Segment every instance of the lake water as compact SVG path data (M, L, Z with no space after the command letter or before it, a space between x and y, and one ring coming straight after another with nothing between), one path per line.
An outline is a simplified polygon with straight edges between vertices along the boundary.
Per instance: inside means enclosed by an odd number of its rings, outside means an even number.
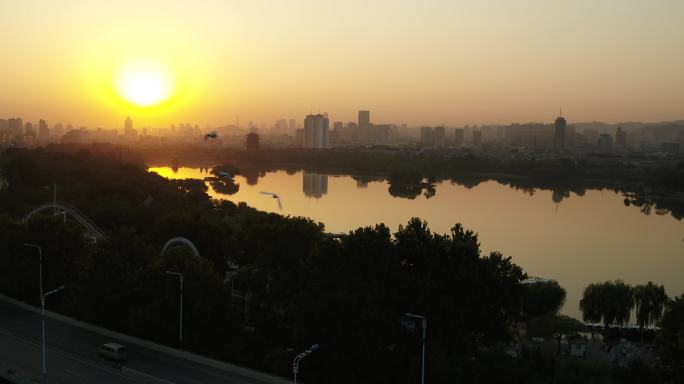
M494 181L488 181L471 188L448 182L437 183L434 196L426 198L423 194L411 199L393 197L388 193L389 184L385 181L359 182L350 176L326 175L300 171L293 174L279 171L265 174L252 186L241 175L235 178L240 190L232 195L223 195L209 187L211 197L246 203L260 210L296 216L305 216L324 223L328 232L342 232L383 222L393 230L415 216L427 221L433 231L447 234L456 222L478 233L483 252L498 251L510 257L530 275L555 279L569 292L562 313L580 318L579 302L584 287L593 282L622 279L631 284L639 284L651 281L664 285L670 297L684 293L684 223L667 214L644 214L636 207L623 205L623 195L607 190L589 190L582 196L571 194L558 203L551 190L536 190L532 193L514 189ZM155 167L148 169L168 178L190 178L201 179L211 176L205 168L180 168L175 172L169 167ZM281 211L274 199L259 192L278 192L283 206Z

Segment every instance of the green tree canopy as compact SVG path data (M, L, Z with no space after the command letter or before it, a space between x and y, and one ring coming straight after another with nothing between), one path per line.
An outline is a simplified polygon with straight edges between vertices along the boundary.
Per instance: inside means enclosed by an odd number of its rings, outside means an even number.
M589 284L585 289L580 304L580 310L582 311L584 321L599 323L603 323L606 328L612 325L624 325L629 321L631 312L634 307L634 299L632 293L632 287L620 280Z
M530 283L524 284L523 294L522 311L523 317L528 319L547 314L556 314L562 307L565 302L566 296L566 290L559 285L557 281L553 280L549 281L535 281Z
M638 285L633 288L633 292L636 311L636 320L640 328L655 324L659 321L662 316L664 307L668 300L668 297L665 292L664 286L659 286L649 281L647 285Z

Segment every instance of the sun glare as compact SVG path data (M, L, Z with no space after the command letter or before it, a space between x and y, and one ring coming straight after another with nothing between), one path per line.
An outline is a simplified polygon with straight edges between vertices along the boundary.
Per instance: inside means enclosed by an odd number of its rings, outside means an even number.
M116 92L119 96L127 102L139 107L152 107L160 104L167 100L174 94L175 84L174 78L170 71L162 64L153 60L145 59L132 61L121 67L115 77L114 84Z

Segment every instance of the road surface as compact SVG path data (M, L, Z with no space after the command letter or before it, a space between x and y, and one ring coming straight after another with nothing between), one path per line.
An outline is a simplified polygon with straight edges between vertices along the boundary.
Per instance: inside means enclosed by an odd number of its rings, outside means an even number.
M100 383L105 384L113 383L198 384L230 383L239 384L280 384L287 381L279 378L267 379L256 379L237 372L231 372L173 356L104 336L46 317L47 355L47 377L49 383L72 384ZM23 376L39 381L42 375L41 332L41 316L0 299L0 363L5 367L10 367ZM120 366L98 358L97 351L100 345L110 341L117 342L127 347L127 362Z

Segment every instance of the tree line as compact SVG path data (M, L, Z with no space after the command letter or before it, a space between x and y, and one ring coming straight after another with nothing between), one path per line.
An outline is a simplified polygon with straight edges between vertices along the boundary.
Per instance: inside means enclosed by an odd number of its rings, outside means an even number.
M45 287L65 285L64 293L51 298L49 308L98 325L177 347L178 282L164 273L168 270L184 272L184 349L289 377L293 355L315 343L322 347L303 363L301 378L306 382L345 383L417 383L420 375L420 337L401 315L410 312L428 317L428 334L427 375L430 382L485 382L500 377L521 383L569 375L572 369L530 355L515 361L500 348L515 340L515 324L557 315L565 299L565 291L556 283L525 285L526 273L500 252L482 254L477 234L456 223L448 234L433 233L425 222L415 217L394 231L382 224L357 229L340 238L327 235L324 226L309 219L261 212L242 204L212 200L202 180L168 180L146 171L143 164L126 162L114 156L97 155L84 151L71 154L46 151L8 150L0 156L0 166L8 185L0 191L0 291L30 303L38 304L37 256L24 242L43 246ZM70 202L106 231L106 238L92 243L74 221L48 215L38 215L24 224L21 219L33 208L52 199L55 184L59 200ZM199 258L181 246L160 252L167 239L178 236L189 238L199 250ZM669 318L667 309L660 322Z

